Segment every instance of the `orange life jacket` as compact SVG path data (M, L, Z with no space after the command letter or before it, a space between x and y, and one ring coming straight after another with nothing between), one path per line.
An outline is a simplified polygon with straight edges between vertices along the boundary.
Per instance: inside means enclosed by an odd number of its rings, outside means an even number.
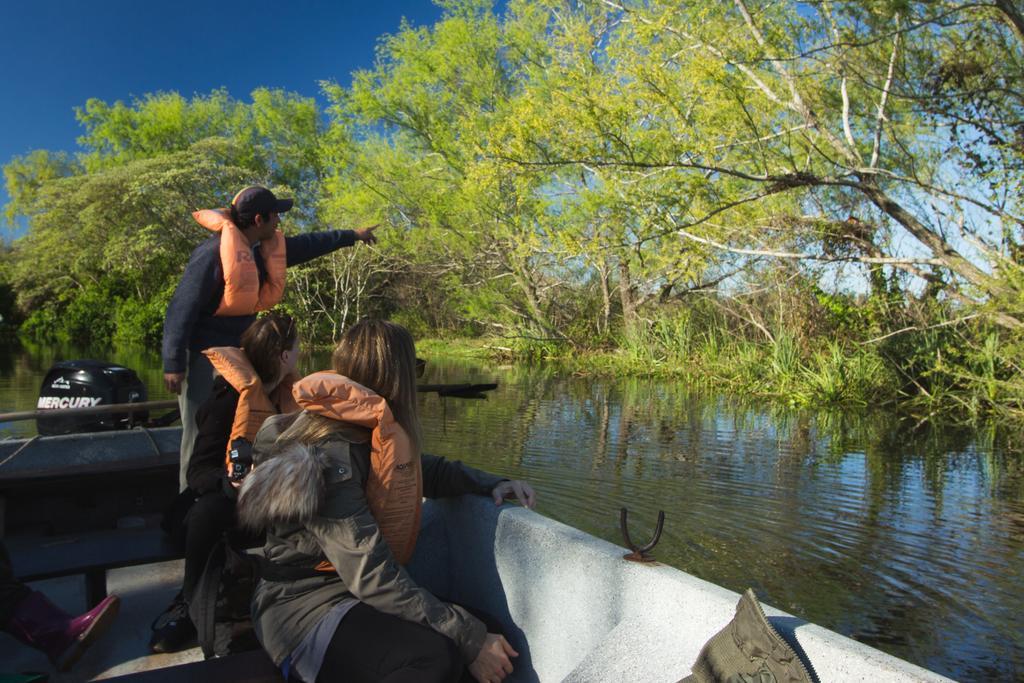
M294 397L300 407L310 412L372 430L370 466L366 488L368 506L395 558L403 565L411 559L419 529L423 488L420 458L408 435L395 419L385 399L367 388L335 372L326 371L312 374L296 382L293 389Z
M225 455L225 468L230 472L230 459L231 443L237 438L244 438L253 444L256 435L265 420L273 415L295 411L299 409L292 395L292 388L297 376L293 374L287 375L269 395L264 391L260 378L242 349L235 347L213 347L203 351L215 369L240 394Z
M286 242L282 232L278 229L272 239L261 241L259 246L266 270L266 278L261 286L259 279L259 272L254 260L251 247L239 228L231 221L229 212L223 209L194 211L193 216L198 223L209 230L221 233L220 257L226 283L222 299L214 314L216 316L231 316L250 315L258 311L271 308L281 300L286 282Z

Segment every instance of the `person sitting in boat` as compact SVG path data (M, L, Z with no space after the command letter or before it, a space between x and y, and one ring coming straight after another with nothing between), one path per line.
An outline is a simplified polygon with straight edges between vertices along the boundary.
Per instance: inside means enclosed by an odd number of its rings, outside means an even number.
M78 616L72 616L55 605L42 593L31 589L15 577L6 547L0 541L0 629L8 633L23 643L44 652L59 671L67 671L75 664L89 646L108 629L119 611L119 597L110 594L92 609Z
M254 450L255 468L240 488L239 521L246 528L267 530L266 562L251 605L257 639L290 681L454 681L469 673L478 681L499 681L512 671L511 658L518 655L501 634L488 633L484 623L460 606L443 601L415 583L402 566L410 560L419 531L421 498L476 494L491 495L497 505L510 496L532 509L536 495L527 482L508 480L423 452L416 403L416 360L413 339L405 328L387 321L363 320L348 329L333 354L331 371L315 373L296 382L293 392L302 412L268 418L258 435Z
M241 347L215 347L202 351L217 373L210 398L197 411L197 434L187 474L188 487L195 499L185 518L185 563L182 589L165 612L154 623L150 646L153 652L173 652L192 645L197 631L188 615L188 606L211 551L226 531L236 525L235 508L238 487L251 466L251 445L263 421L272 415L298 410L291 393L299 351L299 341L295 323L290 316L273 311L256 320L241 336Z

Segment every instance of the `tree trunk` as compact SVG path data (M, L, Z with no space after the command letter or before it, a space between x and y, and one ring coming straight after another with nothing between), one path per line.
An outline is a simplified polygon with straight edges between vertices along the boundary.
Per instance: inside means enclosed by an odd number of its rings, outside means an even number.
M515 282L523 293L526 300L528 314L532 321L546 333L550 336L565 339L564 335L554 327L541 308L537 294L530 273L526 272L516 263L509 263Z
M606 260L602 257L599 262L598 267L602 298L602 318L599 322L599 332L603 334L607 333L610 324L611 306L611 296L609 278L610 275Z
M632 281L628 261L624 258L620 258L618 265L619 282L618 286L622 308L624 326L627 336L632 337L636 332L638 320L636 306L636 294L635 287Z
M895 220L931 251L934 257L942 261L944 266L970 284L975 286L989 294L998 295L1008 294L1004 285L969 261L941 236L923 224L913 215L869 180L857 185L858 189L886 214ZM1009 329L1020 330L1024 325L1021 321L1005 313L994 313L991 318L1000 325Z

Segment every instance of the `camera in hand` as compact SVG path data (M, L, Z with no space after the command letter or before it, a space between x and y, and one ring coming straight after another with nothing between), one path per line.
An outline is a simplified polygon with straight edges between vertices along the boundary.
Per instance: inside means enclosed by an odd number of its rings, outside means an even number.
M231 443L231 448L229 454L229 477L232 481L239 482L247 475L252 466L252 446L250 442L243 438L236 438Z

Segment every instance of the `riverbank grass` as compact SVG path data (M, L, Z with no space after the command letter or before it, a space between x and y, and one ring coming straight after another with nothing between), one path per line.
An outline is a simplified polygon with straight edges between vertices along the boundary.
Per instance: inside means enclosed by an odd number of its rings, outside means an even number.
M1001 351L993 337L977 353L955 360L941 349L909 359L897 357L874 345L844 344L830 339L809 350L800 346L793 338L782 334L769 342L758 343L705 331L693 336L688 330L673 330L658 337L622 341L616 348L584 349L560 342L496 338L430 338L418 342L419 355L463 359L481 362L544 364L574 375L655 377L680 381L711 390L762 399L794 407L891 407L920 418L942 416L965 422L988 416L1019 425L1024 423L1024 382L1000 372L997 358Z

